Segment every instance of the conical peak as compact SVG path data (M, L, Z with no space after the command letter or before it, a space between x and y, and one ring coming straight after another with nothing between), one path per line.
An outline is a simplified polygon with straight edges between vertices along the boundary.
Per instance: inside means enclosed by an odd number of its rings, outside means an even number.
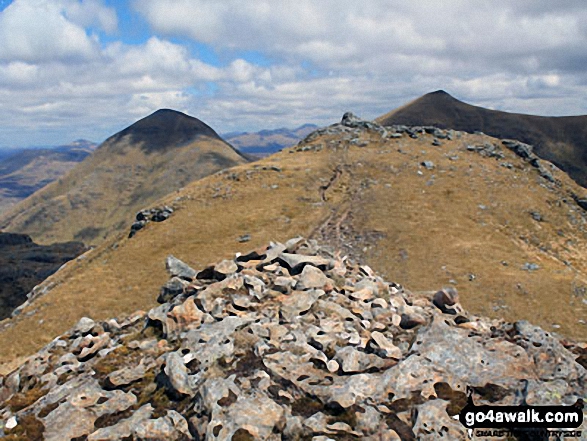
M170 148L182 146L202 136L220 139L216 132L210 127L198 119L172 109L160 109L146 117L141 119L112 137L111 140L117 141L125 137L130 137L131 144L141 143L141 147L145 152L150 153L156 151L163 151Z

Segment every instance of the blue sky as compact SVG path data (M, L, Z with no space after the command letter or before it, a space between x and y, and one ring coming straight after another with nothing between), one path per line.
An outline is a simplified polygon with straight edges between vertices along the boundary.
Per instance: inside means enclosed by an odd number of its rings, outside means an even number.
M376 117L427 92L441 88L469 103L509 111L547 115L587 114L587 6L583 0L546 1L418 0L368 0L361 2L346 0L280 0L121 0L0 0L0 147L63 144L79 137L99 141L161 107L174 108L201 119L221 133L297 126L305 123L330 124L349 109L367 119Z

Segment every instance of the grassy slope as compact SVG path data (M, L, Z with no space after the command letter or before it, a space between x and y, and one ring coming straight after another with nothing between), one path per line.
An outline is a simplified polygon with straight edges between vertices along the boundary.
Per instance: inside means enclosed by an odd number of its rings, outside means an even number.
M311 142L328 146L321 151L284 152L204 178L163 199L162 203L175 201L179 209L164 223L150 224L131 240L119 235L51 278L59 285L0 331L0 362L6 363L31 353L69 327L84 314L99 319L153 307L160 287L167 279L164 267L165 256L173 254L196 268L274 240L282 241L296 235L310 236L344 247L390 279L416 290L434 290L455 280L464 306L474 312L510 319L526 319L550 329L558 323L562 334L585 340L587 327L577 322L586 316L587 306L582 302L587 281L585 216L568 195L571 190L584 197L586 192L560 171L553 172L563 186L550 190L538 173L506 149L506 160L516 165L511 171L499 165L500 161L465 150L467 144L493 141L488 136L464 135L439 147L432 146L430 135L417 140L406 138L383 141L374 134L368 147L349 146L338 137L323 137ZM538 263L540 269L531 273L520 268L526 262ZM541 212L545 221L536 223L529 213L533 210ZM251 234L251 242L241 245L236 239L243 234ZM419 164L428 159L437 166L430 172ZM335 175L336 166L343 171L326 190L321 190ZM278 165L283 171L263 170L261 166ZM457 161L447 158L458 154Z
M242 157L221 140L208 137L201 137L187 145L161 151L149 152L139 148L127 138L113 142L108 141L89 158L64 177L31 196L0 218L0 226L6 230L30 234L38 243L48 243L78 240L91 244L99 243L111 234L129 230L135 211L148 207L156 200L196 179L206 176L220 169L244 162Z
M566 172L581 185L587 186L587 151L584 147L587 143L587 116L546 117L497 111L467 104L456 99L443 91L437 91L423 96L378 118L378 122L384 125L402 124L411 125L430 125L443 128L451 128L472 133L478 131L500 138L512 138L535 146L535 152L540 156L554 163Z
M0 215L25 198L42 187L64 175L90 154L92 150L88 148L70 152L65 152L61 150L25 150L3 160L0 164Z

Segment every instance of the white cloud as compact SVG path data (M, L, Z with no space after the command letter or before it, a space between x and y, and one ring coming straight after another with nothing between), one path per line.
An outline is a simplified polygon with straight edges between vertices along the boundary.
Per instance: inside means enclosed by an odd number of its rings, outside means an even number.
M286 60L293 58L310 60L323 69L343 69L362 68L366 65L373 66L381 72L383 67L377 60L400 55L408 57L423 55L440 63L447 61L460 62L470 60L469 68L495 69L512 68L537 70L549 62L549 57L570 47L582 48L585 55L585 25L587 9L578 2L564 2L566 7L544 3L537 5L532 2L514 2L498 0L492 2L456 0L437 2L431 0L405 1L374 0L363 2L348 0L287 0L276 2L269 0L257 0L243 3L237 0L214 1L208 0L141 0L134 3L136 9L141 12L155 30L164 34L185 36L223 48L229 47L265 51ZM533 54L537 62L533 65L523 64L529 54ZM515 58L520 58L521 62L516 66Z
M16 0L0 13L0 60L11 61L19 61L33 63L59 60L71 62L78 62L96 57L99 51L99 46L95 38L87 34L84 26L94 25L109 32L115 31L117 24L116 15L113 10L104 6L97 0L85 0L81 2L74 0Z
M362 2L347 0L247 0L137 0L132 5L147 21L154 33L139 44L99 41L97 28L115 37L118 25L116 13L101 0L17 0L0 13L0 118L11 123L0 135L0 147L19 140L61 137L62 142L81 136L100 140L160 107L172 107L202 119L220 132L290 126L308 122L329 124L349 110L371 119L426 92L442 88L462 99L477 104L512 111L545 114L587 113L587 31L587 7L582 0L554 3L543 0L496 0L489 2L479 0L421 1L373 0ZM189 40L212 47L220 61L213 66L194 55ZM264 57L264 62L256 65L253 53Z

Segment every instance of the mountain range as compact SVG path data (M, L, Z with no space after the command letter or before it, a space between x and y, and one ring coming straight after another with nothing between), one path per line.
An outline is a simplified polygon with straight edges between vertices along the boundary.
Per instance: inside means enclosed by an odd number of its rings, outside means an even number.
M96 144L86 140L78 140L66 145L48 148L37 148L0 150L0 214L46 185L61 177L90 155L97 146Z
M465 404L566 405L580 410L587 388L587 259L587 189L579 184L583 175L580 117L550 118L499 112L468 105L440 91L424 96L371 122L345 112L340 122L306 133L301 141L253 162L200 120L169 109L159 110L107 139L83 161L0 216L0 314L7 319L0 321L0 438L37 440L198 439L303 439L326 435L343 439L467 439L467 429L455 419ZM517 439L538 439L534 428L514 432ZM254 142L282 135L260 132Z
M30 227L31 235L43 242L79 237L84 228L101 226L100 234L92 236L98 246L81 260L72 262L44 282L52 287L25 306L21 314L1 325L0 360L8 366L37 349L84 316L101 319L153 306L159 288L167 279L164 262L170 253L198 269L240 250L244 241L250 248L300 235L311 238L366 263L386 277L421 293L447 285L458 288L464 306L472 312L512 320L526 319L569 337L585 338L584 319L587 307L587 265L582 252L587 243L585 203L587 192L554 165L533 155L531 146L478 133L430 127L385 126L345 114L341 122L314 132L297 145L249 164L237 152L208 132L190 143L193 167L206 164L206 173L192 174L184 181L168 182L190 163L185 158L175 161L182 147L144 145L152 126L165 130L179 128L180 134L168 134L180 144L185 141L183 124L193 120L177 112L163 111L165 124L158 122L160 112L141 120L136 133L132 125L124 134L111 137L87 160L66 176L67 188L51 184L20 205L17 216L8 222L11 231ZM157 216L158 208L170 207L163 222L147 222L130 239L128 232L138 205L127 204L131 179L108 187L103 184L128 168L149 159L149 154L166 162L145 172L134 192L154 196L148 205L142 197L139 205L156 209L140 216ZM95 200L102 207L116 206L105 221L99 218ZM74 194L86 200L85 204L64 205ZM225 159L209 162L211 151Z
M263 130L251 133L247 132L236 132L224 134L222 137L241 152L258 157L262 157L276 152L284 148L292 146L319 127L313 124L305 124L297 128L293 129L282 128L271 130Z
M92 155L68 173L0 216L0 229L28 234L41 244L76 240L89 244L96 244L108 237L129 229L134 213L148 207L158 199L181 188L190 182L229 167L247 162L246 158L219 137L213 129L197 119L169 109L162 109L140 120L104 141Z

